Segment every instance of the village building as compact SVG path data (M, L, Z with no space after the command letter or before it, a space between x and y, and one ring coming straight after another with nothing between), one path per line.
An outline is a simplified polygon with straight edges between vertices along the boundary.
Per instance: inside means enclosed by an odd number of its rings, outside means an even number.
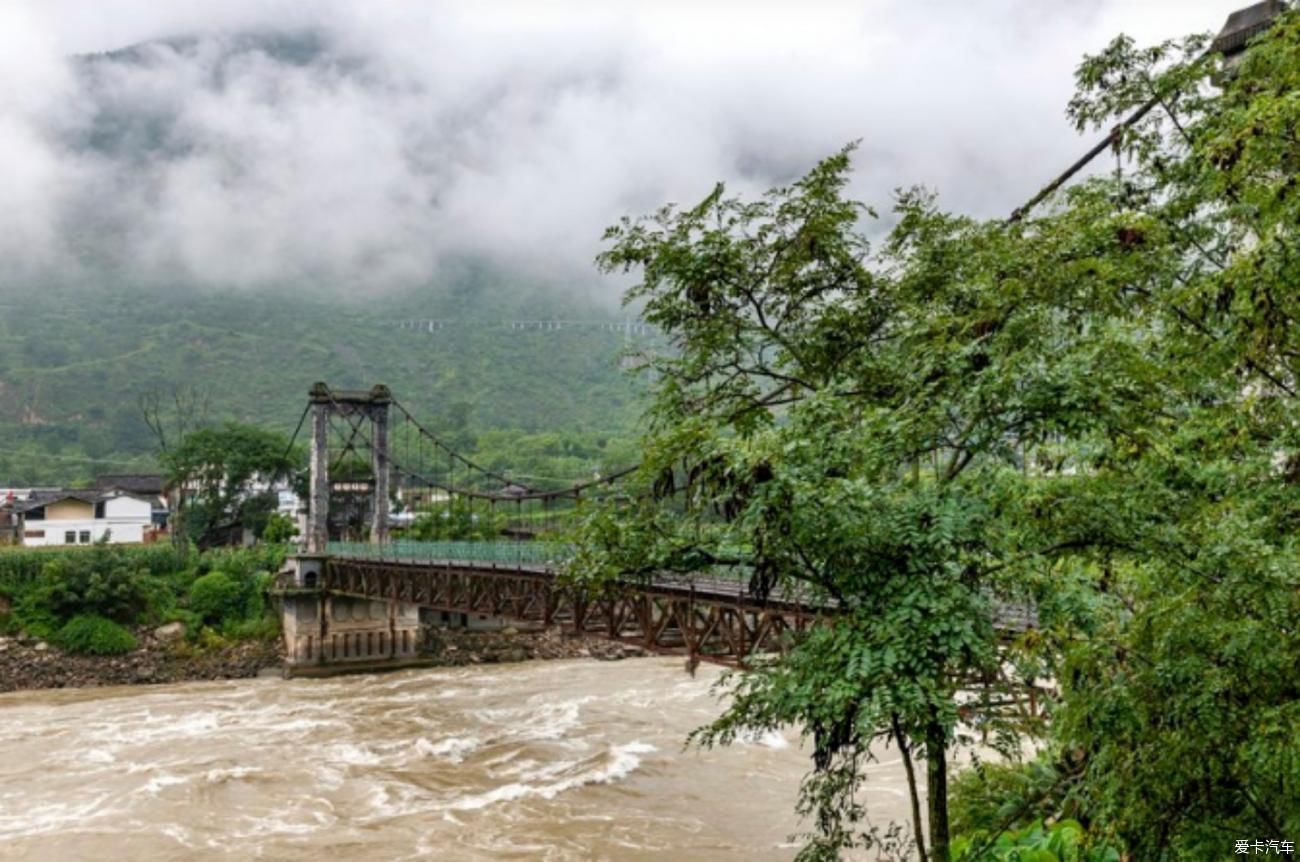
M156 540L166 529L169 513L161 476L133 475L100 476L93 489L27 488L0 488L0 543L38 547L88 545L100 542L115 544L144 543Z

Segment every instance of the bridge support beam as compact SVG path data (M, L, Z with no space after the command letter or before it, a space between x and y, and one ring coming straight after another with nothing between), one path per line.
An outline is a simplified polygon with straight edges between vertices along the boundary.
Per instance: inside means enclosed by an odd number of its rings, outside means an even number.
M309 392L312 420L309 505L308 510L306 551L310 554L322 554L328 550L330 497L333 489L330 477L329 425L331 416L341 417L353 428L353 439L359 436L371 449L371 512L369 536L371 543L385 543L389 537L389 491L391 466L388 451L389 410L392 400L391 392L384 385L376 385L366 392L332 391L324 382L317 382ZM369 423L369 435L360 434L361 425Z
M310 454L310 479L306 550L310 554L322 554L327 550L330 488L329 470L328 421L330 413L330 392L323 383L318 383L311 389L312 432Z
M376 387L369 413L372 432L372 444L373 502L370 541L376 544L386 543L389 538L389 485L388 426L389 395L386 388Z

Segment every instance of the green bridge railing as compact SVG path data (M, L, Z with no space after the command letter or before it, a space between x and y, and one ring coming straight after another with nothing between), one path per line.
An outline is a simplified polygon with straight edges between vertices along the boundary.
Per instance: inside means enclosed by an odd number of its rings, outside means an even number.
M573 558L576 547L565 543L533 541L430 541L397 540L386 543L376 544L365 542L330 542L327 549L329 554L339 557L368 560L439 565L466 563L504 568L526 567L532 569L543 568L554 571ZM687 583L703 578L718 582L742 583L748 580L753 571L748 565L730 565L704 566L692 575L664 573L655 577L656 581L679 581Z
M377 545L361 542L330 542L327 551L336 556L409 562L468 562L507 565L556 566L573 556L573 547L567 544L531 541L427 541L398 540Z

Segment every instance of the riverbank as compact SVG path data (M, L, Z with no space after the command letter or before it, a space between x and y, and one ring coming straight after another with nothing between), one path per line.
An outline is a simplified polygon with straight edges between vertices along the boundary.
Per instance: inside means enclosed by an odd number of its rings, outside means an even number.
M284 665L281 640L249 640L221 646L199 648L160 630L142 630L136 634L141 647L125 655L106 657L68 654L47 643L28 638L0 638L0 692L137 684L141 685L255 677L280 671ZM615 660L644 654L639 648L592 637L572 637L556 629L541 631L520 631L510 628L493 631L472 631L450 628L429 630L426 666L453 666L573 658Z

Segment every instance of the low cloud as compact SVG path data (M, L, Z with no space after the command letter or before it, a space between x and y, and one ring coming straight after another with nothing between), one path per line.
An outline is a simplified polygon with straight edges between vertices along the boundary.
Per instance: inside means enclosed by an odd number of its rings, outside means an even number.
M1083 149L1062 115L1076 63L1122 29L1146 41L1217 27L1238 2L1020 0L844 3L470 4L376 0L172 2L45 0L19 0L0 7L0 153L0 288L61 279L368 292L427 284L447 261L473 256L547 280L590 281L601 230L622 215L700 197L719 179L746 193L788 180L851 140L860 139L853 193L882 204L896 187L920 182L938 190L949 207L981 215L1005 214Z

